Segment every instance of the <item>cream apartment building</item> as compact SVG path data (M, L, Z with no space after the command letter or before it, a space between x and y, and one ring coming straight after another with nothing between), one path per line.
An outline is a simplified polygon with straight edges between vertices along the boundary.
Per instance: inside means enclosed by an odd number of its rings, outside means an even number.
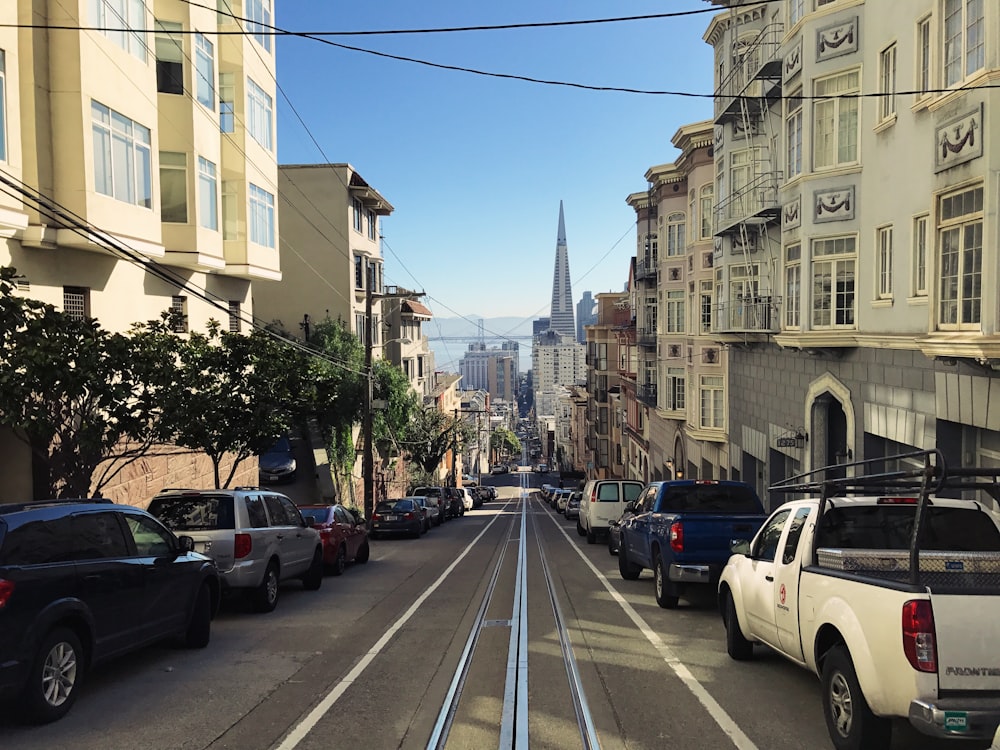
M890 4L857 0L790 0L780 3L716 3L730 7L713 18L703 38L715 49L715 190L716 304L721 313L712 324L729 351L729 424L731 476L753 482L758 488L810 467L938 447L952 464L1000 466L1000 358L997 229L999 151L992 139L1000 94L988 87L1000 79L1000 6L975 0L914 0Z
M593 325L585 325L587 381L586 429L587 437L583 458L588 476L596 478L623 477L625 456L622 447L622 420L621 384L623 364L632 322L632 309L627 292L596 293L597 321Z
M271 0L232 2L234 14L251 19L244 34L219 35L215 32L241 30L234 19L180 0L133 0L127 4L98 0L45 3L11 0L0 6L0 22L26 28L0 27L0 174L5 188L0 195L0 263L14 266L23 276L19 291L74 314L96 318L104 328L118 332L171 308L184 314L187 330L202 330L211 317L234 331L246 330L254 312L252 286L263 279L279 280L274 48L272 40L257 23L271 19ZM146 498L165 483L198 481L207 468L191 458L124 477L125 488L110 488L111 495ZM4 454L13 457L8 475L18 495L30 496L30 461L18 442L0 436ZM248 466L246 478L255 478L255 467Z

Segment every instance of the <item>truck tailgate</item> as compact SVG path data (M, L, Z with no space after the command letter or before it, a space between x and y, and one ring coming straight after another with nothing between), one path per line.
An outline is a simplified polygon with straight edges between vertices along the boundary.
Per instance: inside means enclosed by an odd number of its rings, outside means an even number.
M1000 640L1000 595L931 594L938 655L939 690L1000 691L1000 650L996 647Z
M724 564L731 555L731 543L735 540L751 540L765 519L764 516L750 515L721 515L686 512L676 517L682 522L684 547L683 552L674 554L674 561L679 564L694 563Z

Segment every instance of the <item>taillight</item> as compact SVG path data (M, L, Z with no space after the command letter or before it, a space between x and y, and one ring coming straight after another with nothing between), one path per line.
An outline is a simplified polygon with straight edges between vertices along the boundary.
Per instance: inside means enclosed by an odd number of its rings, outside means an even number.
M682 553L684 550L684 540L683 527L680 522L674 522L669 529L669 542L671 550L676 553Z
M591 504L592 503L597 502L597 488L595 487L592 491L590 499Z
M411 520L415 517L413 512L407 512L405 515L405 519L410 520Z
M372 519L373 521L377 521L382 520L380 515L377 513L373 513Z
M249 555L252 549L252 539L249 534L241 533L235 534L234 555L235 559L241 559Z
M902 610L902 629L904 652L909 662L914 669L924 672L937 672L935 634L932 608L930 600L912 600L904 603Z
M0 578L0 608L3 608L7 603L13 593L15 586L14 582Z

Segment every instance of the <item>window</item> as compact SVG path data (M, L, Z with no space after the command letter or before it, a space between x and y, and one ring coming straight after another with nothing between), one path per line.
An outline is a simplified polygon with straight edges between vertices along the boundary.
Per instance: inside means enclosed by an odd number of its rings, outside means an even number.
M804 6L805 0L788 0L788 10L789 26L796 24L804 15Z
M275 214L274 195L251 183L249 189L249 211L250 241L257 244L271 248L275 248Z
M94 150L95 191L121 201L147 208L152 208L152 189L150 143L150 130L102 104L92 100L92 119Z
M712 320L713 316L712 312L714 304L713 291L713 282L710 280L704 280L700 282L700 329L701 333L710 333L712 329Z
M222 182L222 194L221 198L222 212L222 228L224 240L240 240L239 207L239 189L242 183L234 180L227 180Z
M931 88L931 22L930 17L926 17L918 22L916 38L917 54L917 84L920 92L928 92ZM919 93L915 96L919 99L927 94Z
M715 429L720 429L724 427L724 376L714 376L702 375L700 379L701 383L700 394L701 398L700 423L702 428Z
M794 329L799 328L801 324L800 312L801 308L801 246L797 244L786 247L785 256L785 327Z
M233 133L235 130L235 75L232 73L219 73L219 106L220 132L225 133Z
M248 78L248 111L247 124L250 135L263 147L269 151L273 150L273 98L252 80Z
M878 299L891 299L893 291L892 278L893 226L887 226L876 229L876 255L877 295Z
M927 296L927 238L928 216L916 217L913 222L913 287L912 292L914 296Z
M174 557L174 543L171 534L152 518L130 514L125 514L126 523L134 539L137 555L141 557Z
M879 82L878 117L879 122L884 122L894 117L896 113L895 101L896 83L896 45L892 44L880 53L879 62Z
M802 153L803 143L802 136L803 116L801 99L792 98L790 101L794 108L786 118L786 142L787 146L786 167L789 179L802 173ZM793 96L802 95L800 90Z
M91 19L94 26L106 30L99 32L122 49L127 51L143 62L147 59L144 33L140 30L147 29L145 0L91 0Z
M212 230L218 230L218 199L216 165L199 155L198 159L199 171L198 177L199 183L199 225Z
M157 89L159 93L177 94L184 95L183 73L182 24L174 22L162 21L157 19L154 26L156 30L154 39L156 59Z
M245 8L248 20L247 31L266 51L271 52L271 31L270 27L272 15L272 0L247 0Z
M666 293L666 324L665 333L683 333L685 330L685 294L683 290L671 290Z
M365 289L364 278L364 258L360 255L354 255L354 283L355 289Z
M0 48L0 161L7 161L6 138L6 122L7 118L6 99L6 80L5 57L5 51Z
M63 287L63 311L71 318L75 320L83 320L90 317L90 290L83 287Z
M214 45L205 35L198 33L195 37L195 88L197 100L206 107L213 111L215 110L215 80L214 57Z
M855 318L855 283L856 237L842 237L830 239L814 240L812 246L812 275L813 299L812 324L814 328L854 327Z
M360 198L355 198L353 202L354 212L354 231L359 233L362 229L362 225L364 221L365 210Z
M171 298L170 316L172 330L176 333L184 333L188 332L187 300L185 296L175 296Z
M701 217L700 228L700 237L702 240L711 239L713 229L712 225L713 209L713 196L714 188L712 184L703 186L700 190L699 203L699 209Z
M664 409L676 411L683 411L685 408L685 371L683 367L671 367L666 369L666 388Z
M685 250L685 215L681 212L676 212L668 215L666 220L667 256L671 257L676 256L683 255Z
M70 520L71 533L66 535L65 540L71 544L70 558L74 560L96 560L112 558L125 558L129 556L129 548L124 534L118 520L119 514L111 512L83 513L71 515ZM126 519L132 520L132 515L126 515Z
M753 559L757 560L773 562L776 557L779 543L786 522L791 513L790 509L777 513L768 521L755 539L751 554Z
M377 215L374 210L368 210L367 214L368 222L368 238L372 240L377 240Z
M944 328L978 327L981 319L983 214L983 188L979 186L943 196L939 199L940 291L939 313L938 322Z
M365 315L362 313L357 313L355 316L355 331L359 340L364 344L366 337Z
M647 265L651 270L655 270L658 260L658 236L655 234L646 234L644 244L644 254Z
M815 81L814 92L815 97L848 97L842 98L817 99L814 103L814 169L821 169L856 163L858 156L859 126L859 99L848 95L860 93L860 74L855 70Z
M230 300L228 304L229 314L229 325L228 329L230 333L240 333L242 329L241 306L241 301L237 300Z
M945 86L953 86L985 67L985 35L984 4L983 0L944 0L943 25L944 46L943 73Z
M159 158L160 164L159 172L160 176L161 221L171 223L184 223L188 222L187 205L187 165L186 154L174 152L160 152Z

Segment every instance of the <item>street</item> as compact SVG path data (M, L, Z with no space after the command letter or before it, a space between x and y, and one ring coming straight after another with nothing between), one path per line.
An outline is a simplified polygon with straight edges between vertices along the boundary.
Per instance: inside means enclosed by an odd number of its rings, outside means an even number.
M830 747L820 703L818 681L805 671L758 646L756 660L737 664L726 655L724 628L711 600L668 611L656 606L648 570L636 581L623 581L605 544L588 545L574 527L527 490L548 478L524 472L493 477L499 498L416 539L377 540L368 564L349 567L342 577L327 577L319 592L304 591L298 582L287 584L276 612L257 616L239 601L226 602L214 623L211 645L201 652L168 645L149 648L94 672L72 713L53 725L25 728L6 713L0 715L0 745L21 750L101 750L393 748L581 747L797 750ZM894 729L894 750L955 746L932 742L899 723Z

